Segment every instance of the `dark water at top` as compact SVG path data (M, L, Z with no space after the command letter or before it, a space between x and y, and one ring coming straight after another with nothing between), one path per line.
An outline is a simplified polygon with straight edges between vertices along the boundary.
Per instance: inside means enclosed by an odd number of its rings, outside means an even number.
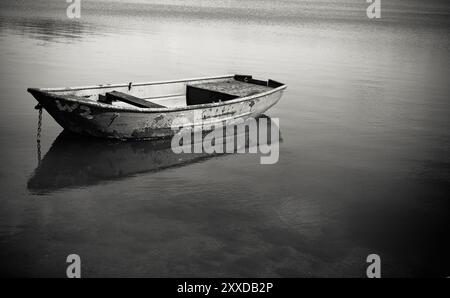
M2 275L65 277L65 256L75 252L82 257L82 276L232 276L248 277L365 276L366 256L375 252L382 257L382 276L449 276L450 272L448 251L450 170L450 66L449 5L438 1L382 1L382 19L370 21L366 16L366 1L188 1L82 1L81 20L69 20L65 13L67 4L64 0L8 1L0 3L0 114L1 165L0 172L0 264ZM35 100L26 91L26 87L53 87L197 77L229 73L244 73L285 82L289 87L279 104L268 111L267 116L279 118L282 137L279 163L261 166L258 155L240 154L193 159L177 165L177 157L157 144L103 144L59 136L61 128L44 112L42 139L43 171L37 172Z

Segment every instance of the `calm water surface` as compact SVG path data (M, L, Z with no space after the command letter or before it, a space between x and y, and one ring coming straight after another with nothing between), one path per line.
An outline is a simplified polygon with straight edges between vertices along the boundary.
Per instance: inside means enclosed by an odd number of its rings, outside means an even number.
M366 1L209 1L82 1L81 20L71 20L66 17L64 0L6 1L0 3L0 139L1 143L0 194L0 269L3 276L65 276L65 256L75 252L82 257L82 276L217 277L252 277L365 276L366 256L375 252L382 257L382 276L450 276L449 244L450 138L450 66L449 5L438 1L383 1L381 20L368 20L365 14ZM229 73L244 73L285 82L289 87L279 104L268 111L267 116L279 118L282 137L279 163L261 166L258 155L231 155L192 159L171 167L178 159L161 145L145 143L123 144L91 142L67 136L48 114L43 115L42 149L44 171L37 171L37 113L33 108L36 102L26 91L26 87L51 87L146 81L205 76Z

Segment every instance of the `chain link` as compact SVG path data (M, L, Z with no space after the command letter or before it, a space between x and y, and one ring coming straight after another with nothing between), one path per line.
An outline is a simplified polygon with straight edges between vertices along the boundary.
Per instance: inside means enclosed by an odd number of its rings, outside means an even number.
M42 107L39 107L38 112L38 125L36 137L37 143L37 151L38 165L40 165L41 161L41 139L42 121Z

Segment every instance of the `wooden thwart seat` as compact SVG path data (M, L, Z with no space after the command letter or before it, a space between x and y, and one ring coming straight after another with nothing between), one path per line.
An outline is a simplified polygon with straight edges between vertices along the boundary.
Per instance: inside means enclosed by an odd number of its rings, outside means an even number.
M113 101L121 101L137 107L144 108L166 108L165 106L154 103L128 94L116 91L111 91L113 92L107 92L105 97L98 101L100 101L106 103L110 103Z
M218 82L204 82L188 85L199 89L208 90L212 92L218 92L216 93L226 94L237 97L243 97L251 95L268 91L274 88L267 86L268 83L264 81L259 81L251 79L247 79L247 81L241 81L233 79L224 81ZM246 82L251 80L251 82Z

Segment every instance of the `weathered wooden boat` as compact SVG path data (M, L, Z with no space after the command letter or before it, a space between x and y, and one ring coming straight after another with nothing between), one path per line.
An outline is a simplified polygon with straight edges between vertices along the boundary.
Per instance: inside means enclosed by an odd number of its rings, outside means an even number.
M175 132L172 128L173 120L182 118L187 120L194 130L225 122L230 123L237 119L257 118L268 109L279 101L286 85L270 79L266 81L256 79L248 75L227 75L225 76L144 83L135 83L112 85L102 85L83 87L59 88L29 88L28 91L37 99L39 108L43 108L65 129L80 134L98 137L120 139L147 139L167 137L172 136Z

